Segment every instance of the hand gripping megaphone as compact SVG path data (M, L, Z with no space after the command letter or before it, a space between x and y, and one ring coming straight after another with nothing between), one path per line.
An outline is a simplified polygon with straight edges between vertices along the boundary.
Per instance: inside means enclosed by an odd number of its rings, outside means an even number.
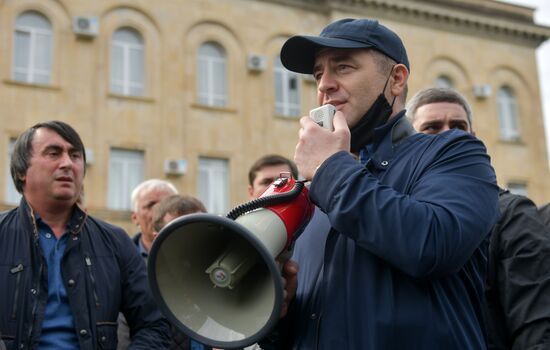
M288 177L280 177L259 198L235 208L225 217L208 214L191 214L176 219L163 228L153 243L148 259L148 276L152 294L163 313L174 326L192 338L208 346L227 349L245 347L257 342L265 337L278 321L283 300L283 288L279 260L289 252L297 234L302 230L313 214L314 208L308 197L308 192L303 183Z

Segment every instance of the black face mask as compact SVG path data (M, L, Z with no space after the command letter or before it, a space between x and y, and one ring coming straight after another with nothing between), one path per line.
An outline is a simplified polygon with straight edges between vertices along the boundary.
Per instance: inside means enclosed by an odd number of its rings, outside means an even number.
M369 109L359 121L351 130L351 152L357 154L363 148L372 141L374 133L374 129L386 123L392 113L393 104L395 101L395 96L390 106L387 100L384 93L386 87L389 80L389 76L380 94Z

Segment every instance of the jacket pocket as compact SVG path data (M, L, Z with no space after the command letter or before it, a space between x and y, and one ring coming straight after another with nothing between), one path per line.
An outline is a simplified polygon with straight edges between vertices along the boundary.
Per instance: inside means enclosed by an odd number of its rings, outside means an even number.
M96 324L97 336L98 349L111 350L117 349L117 326L118 326L117 322L99 322Z
M24 269L24 266L21 264L19 264L10 269L10 273L15 276L15 282L14 297L13 304L10 317L13 320L15 320L17 316L17 308L19 304L19 296L21 280L21 276Z

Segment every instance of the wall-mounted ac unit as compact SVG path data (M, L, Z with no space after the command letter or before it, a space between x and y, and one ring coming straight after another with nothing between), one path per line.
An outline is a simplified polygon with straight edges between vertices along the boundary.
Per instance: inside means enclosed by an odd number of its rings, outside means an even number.
M267 60L265 56L256 54L249 54L248 57L247 62L247 66L249 71L258 72L264 71L267 65Z
M480 85L475 85L473 88L473 93L475 97L479 99L483 99L487 98L491 95L492 91L491 86L487 84L484 84Z
M99 22L98 17L92 16L75 16L73 19L73 32L79 36L91 38L96 37L99 33Z
M170 175L184 175L187 171L187 160L183 159L167 159L164 163L164 170L165 174Z

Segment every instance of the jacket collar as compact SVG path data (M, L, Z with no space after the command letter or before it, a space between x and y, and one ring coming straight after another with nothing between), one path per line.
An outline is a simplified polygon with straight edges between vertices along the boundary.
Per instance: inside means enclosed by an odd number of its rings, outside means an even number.
M409 120L405 115L403 110L403 115L399 116L399 118L393 126L391 133L392 146L393 148L397 147L400 143L408 137L412 135L417 133L417 132L412 125Z
M410 136L417 133L408 119L405 114L405 110L400 112L386 124L376 129L375 132L374 143L367 146L365 151L366 155L364 158L362 156L362 161L368 161L368 166L383 170L387 169L392 160L395 149L405 140Z
M22 197L20 204L18 209L21 220L26 228L32 230L34 238L38 241L38 227L36 221L37 216L24 197ZM78 235L82 230L84 226L85 222L87 218L87 213L76 204L73 206L73 210L67 226L67 232L73 235Z

